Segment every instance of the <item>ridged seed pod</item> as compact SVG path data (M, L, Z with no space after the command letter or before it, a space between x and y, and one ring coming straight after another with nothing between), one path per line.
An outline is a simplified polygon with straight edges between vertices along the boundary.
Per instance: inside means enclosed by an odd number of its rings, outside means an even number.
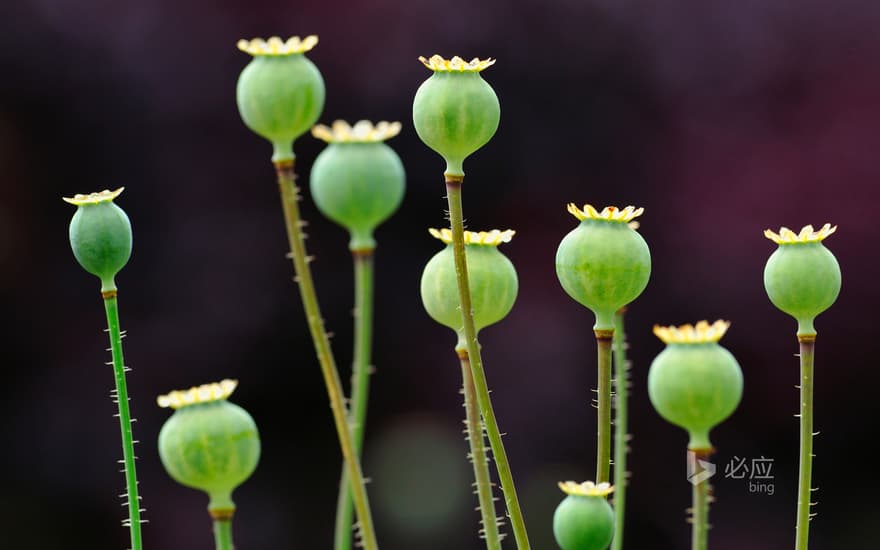
M605 550L611 542L614 534L614 513L606 497L613 491L613 487L606 483L595 484L589 481L579 484L569 481L559 484L560 489L568 495L558 506L553 516L553 532L558 545L564 550Z
M469 62L457 57L447 60L436 54L429 59L420 56L419 60L434 73L417 89L413 106L413 120L417 134L426 145L440 154L447 162L446 176L464 176L463 161L490 140L497 130L500 119L500 106L497 96L491 86L479 74L494 63L493 59L480 60L476 58Z
M72 251L79 264L88 272L100 278L102 282L102 292L116 291L115 276L127 263L131 255L132 247L132 231L129 219L125 212L112 201L122 193L124 187L113 191L106 190L88 195L78 194L71 198L63 198L66 202L76 205L77 209L70 223L69 236Z
M558 278L565 291L574 299L592 311L596 317L595 330L613 330L613 314L639 296L647 285L651 270L651 260L649 248L641 235L630 226L633 219L643 213L643 209L629 206L621 210L614 207L606 207L600 212L587 203L582 211L573 204L568 204L568 211L580 221L580 225L565 236L558 247L556 258L556 269Z
M690 435L689 450L710 452L712 448L709 438L709 431L732 414L741 400L743 388L743 377L741 369L734 356L718 343L730 324L724 321L717 321L711 325L704 320L694 326L690 325L665 327L655 326L654 332L667 346L652 362L648 377L649 397L654 407L664 419L688 431Z
M237 381L225 380L219 383L209 384L183 391L176 391L158 398L159 406L177 409L160 430L158 445L161 462L170 476L183 485L204 491L210 496L209 511L214 517L229 516L236 508L230 496L234 489L250 477L258 464L261 448L257 428L248 411L226 400L237 386Z
M836 301L841 287L841 270L836 258L821 242L838 228L826 223L818 232L810 225L806 226L797 234L783 226L778 234L768 229L764 235L779 245L767 261L764 272L764 285L770 299L775 306L798 321L798 336L815 336L814 319Z
M504 319L512 308L518 291L518 278L512 262L497 249L500 244L510 241L515 233L511 230L502 231L495 230L488 232L465 232L465 248L476 331ZM430 259L423 272L421 280L421 296L425 309L433 319L455 331L459 337L456 349L464 351L467 347L464 338L453 253L452 236L450 229L430 229L431 234L446 244L445 248Z
M307 132L318 119L323 109L325 98L325 85L319 69L304 55L318 43L318 37L311 35L302 40L297 35L285 41L273 36L267 41L260 39L238 41L238 48L254 57L241 73L237 85L236 96L239 112L246 125L257 134L272 142L274 148L273 161L288 161L294 158L292 146L295 139Z
M312 135L330 144L318 155L312 168L310 178L310 190L313 198L320 211L326 216L349 230L351 235L350 250L363 252L373 250L376 245L373 235L374 229L394 213L402 201L405 185L405 175L403 165L397 153L383 142L400 133L401 126L399 122L390 123L382 121L375 126L368 121L359 121L353 127L338 119L331 127L319 125L312 129Z

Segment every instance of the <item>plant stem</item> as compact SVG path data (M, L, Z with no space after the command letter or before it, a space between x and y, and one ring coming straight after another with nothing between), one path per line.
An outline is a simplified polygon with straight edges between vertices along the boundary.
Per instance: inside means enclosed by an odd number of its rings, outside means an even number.
M629 366L626 354L626 339L624 329L624 319L625 307L616 313L614 320L615 330L613 339L614 347L615 411L614 422L615 427L614 450L614 481L615 487L613 500L615 516L615 532L612 544L612 550L622 550L623 546L627 477L627 458L629 437L628 430L628 404Z
M232 533L232 521L230 516L229 518L219 519L214 519L213 524L213 529L215 540L216 550L233 550Z
M128 370L124 363L116 290L102 292L107 320L116 390L115 395L118 406L118 416L120 424L123 452L123 457L129 515L128 519L122 523L127 524L130 530L132 550L141 550L142 546L140 510L140 498L138 494L138 485L135 462L133 434L125 372Z
M610 478L611 448L611 399L612 377L612 342L614 330L595 329L595 333L597 342L598 356L597 422L598 426L597 435L597 456L596 483L608 482Z
M519 550L529 550L530 546L510 467L492 405L482 361L479 343L477 339L472 308L465 251L461 191L463 177L446 176L446 183L451 229L453 236L453 252L465 338L480 412L485 423L487 436L490 442L516 543Z
M473 466L478 498L482 521L482 534L485 539L488 550L501 550L501 543L494 501L491 479L484 441L483 426L476 399L476 392L467 351L463 350L458 352L462 371L466 431L470 449L470 455Z
M813 451L813 392L815 335L804 335L799 337L801 377L800 386L800 443L799 466L798 501L797 525L796 530L796 550L806 550L808 546L811 498L811 482Z
M352 386L349 424L356 454L360 457L362 452L368 401L373 321L373 250L353 251L354 271L355 275L354 286L355 301L354 316L354 348L352 374ZM350 481L346 468L343 467L338 495L334 545L335 550L352 550L352 529L354 512Z
M329 396L331 408L342 452L351 481L352 495L360 529L361 539L365 550L377 550L378 546L363 476L359 460L347 422L347 415L338 372L323 322L308 262L298 204L298 190L295 184L294 166L292 160L275 162L288 239L291 249L291 256L307 320Z
M709 483L708 478L693 485L692 494L693 517L692 518L692 550L707 550L708 541ZM695 463L699 465L701 457L698 455Z

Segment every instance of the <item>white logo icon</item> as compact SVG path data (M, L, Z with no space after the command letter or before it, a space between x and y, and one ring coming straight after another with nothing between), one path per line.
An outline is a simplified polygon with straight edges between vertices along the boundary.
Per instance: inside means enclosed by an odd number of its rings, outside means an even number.
M710 462L699 459L693 451L687 451L687 479L691 484L696 485L714 476L716 472L716 465Z

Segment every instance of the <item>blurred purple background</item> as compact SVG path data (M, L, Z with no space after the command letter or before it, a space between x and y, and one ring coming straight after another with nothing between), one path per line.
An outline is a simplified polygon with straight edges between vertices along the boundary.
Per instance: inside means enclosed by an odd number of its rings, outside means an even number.
M135 255L118 279L136 435L148 548L213 549L205 496L172 483L159 464L154 441L168 413L154 406L157 394L231 376L242 380L233 400L251 411L261 429L265 452L256 475L237 492L236 541L239 549L330 548L340 458L324 390L289 265L269 146L242 126L234 103L234 82L249 58L234 47L240 37L316 33L322 41L310 55L328 83L324 123L337 118L402 120L405 131L391 142L408 168L408 192L400 212L378 231L375 365L365 461L382 549L480 549L460 422L459 372L452 333L428 319L417 295L421 268L438 247L425 228L444 224L443 162L420 142L411 127L411 97L428 73L415 58L435 53L499 58L484 75L500 96L503 122L495 138L466 163L465 214L472 229L515 228L519 234L504 250L519 268L521 294L512 315L482 336L490 384L535 549L553 549L550 518L561 495L555 482L593 477L595 413L589 406L596 374L591 314L564 295L552 265L557 244L577 222L564 211L566 202L645 206L641 229L654 255L652 281L627 318L633 367L631 482L626 547L662 550L687 547L690 487L685 478L685 434L657 417L646 397L646 369L661 347L650 326L725 318L734 323L723 343L740 359L746 382L744 399L736 414L713 433L718 452L710 545L716 550L788 548L794 541L797 459L795 323L768 303L762 284L762 266L775 246L761 235L764 228L833 222L841 227L826 243L842 263L844 286L837 304L817 320L817 512L811 536L814 548L876 548L880 479L868 452L876 441L880 374L868 357L878 299L875 216L880 146L880 3L864 1L675 1L488 1L216 2L32 0L0 3L0 297L6 320L2 336L6 393L0 401L3 466L0 470L0 548L127 548L127 532L121 528L118 426L115 422L98 281L81 270L69 250L66 227L74 210L59 197L125 185L120 200L135 225ZM344 377L351 357L351 268L345 232L319 216L307 195L303 205L320 298ZM733 457L773 459L774 495L755 494L745 481L721 475ZM303 183L322 143L305 136L296 144Z

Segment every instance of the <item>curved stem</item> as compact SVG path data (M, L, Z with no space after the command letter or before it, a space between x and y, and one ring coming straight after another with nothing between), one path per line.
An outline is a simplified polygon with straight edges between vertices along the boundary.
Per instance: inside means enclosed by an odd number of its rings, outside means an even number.
M614 481L615 487L613 500L615 516L615 533L612 544L612 550L621 550L623 546L627 479L627 458L629 437L628 430L628 402L629 366L626 354L626 341L624 329L624 316L625 310L621 309L615 316L614 320L615 330L613 340L614 347L615 409L614 424L615 428L614 447Z
M708 540L709 488L709 482L707 479L693 485L692 494L693 503L692 532L692 550L707 550ZM695 463L700 464L699 459Z
M796 550L806 550L808 546L811 498L811 480L813 452L813 378L815 335L799 336L801 378L800 385L800 442L799 465L798 502L796 536Z
M351 482L352 493L363 545L366 550L376 550L378 547L362 471L351 433L348 427L346 410L338 372L321 315L306 252L298 204L298 190L295 185L293 161L280 161L275 163L288 238L291 249L291 256L308 324L327 389L339 442Z
M353 253L355 279L354 284L355 305L354 312L354 352L352 372L352 385L349 423L356 454L360 457L362 452L368 401L373 320L373 251L358 251ZM335 550L352 550L352 529L354 513L350 482L347 470L343 467L338 496L334 543Z
M518 550L528 550L530 546L510 467L492 405L477 338L472 309L465 251L461 191L462 177L446 176L446 183L451 229L453 236L453 252L464 331L479 408L485 424L487 436L490 442L505 500L506 507Z
M213 529L215 540L216 550L233 550L231 518L224 519L215 519L213 522Z
M476 399L476 394L468 353L462 349L459 353L462 372L466 431L470 449L470 456L474 472L482 524L482 535L485 539L488 550L501 550L501 541L494 502L491 479L484 441L483 426Z
M116 290L102 292L107 320L113 366L115 378L115 396L118 407L118 416L120 424L123 452L123 458L129 516L123 523L130 528L132 550L141 550L142 546L140 510L140 498L138 494L138 484L136 471L132 427L125 373L128 369L124 364Z
M612 349L613 330L595 329L598 353L597 424L597 464L596 483L608 482L610 477L611 449L611 398L612 376Z

